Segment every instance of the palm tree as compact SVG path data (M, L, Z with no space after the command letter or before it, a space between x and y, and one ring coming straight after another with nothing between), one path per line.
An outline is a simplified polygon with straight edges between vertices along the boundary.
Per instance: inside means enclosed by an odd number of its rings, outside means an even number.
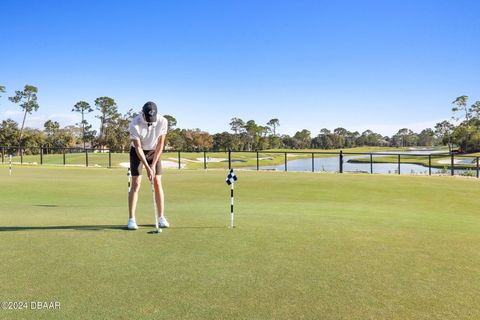
M276 136L276 127L280 126L279 119L275 118L271 119L267 124L267 126L272 127L273 135Z
M109 97L99 97L94 101L98 111L102 114L96 117L100 119L101 122L99 136L99 143L102 148L107 140L106 133L106 127L110 122L114 118L118 116L117 106L115 100Z
M82 119L81 123L82 125L82 138L84 146L84 150L86 147L85 132L85 128L86 124L88 124L84 118L84 113L89 113L93 111L93 108L87 102L83 101L78 101L74 106L72 110L72 111L81 113Z
M168 130L169 132L175 128L177 124L177 122L176 118L170 115L164 115L168 122Z
M464 95L456 98L452 103L453 104L456 106L452 107L452 112L463 111L465 112L465 119L467 122L467 127L468 125L468 121L470 117L470 113L467 107L467 104L468 96Z
M234 131L235 134L239 134L238 133L242 128L245 124L243 120L235 117L236 118L232 118L230 123L228 124L231 126L231 130Z
M462 151L466 151L467 148L468 150L468 144L471 139L470 120L471 114L470 110L467 106L468 96L464 95L456 98L456 99L451 103L455 105L452 109L453 112L462 111L465 113L465 122L460 124L457 129L462 129L462 126L465 130L464 140L463 138L464 143L460 143L461 145L461 149L465 149ZM459 120L458 118L455 120Z
M37 95L38 91L37 87L30 85L25 85L24 90L22 91L15 91L15 96L7 98L12 102L17 104L23 109L24 115L20 132L19 139L19 144L21 144L21 140L23 135L24 126L27 113L31 114L33 111L37 111L39 107L37 100Z
M255 139L257 135L258 129L258 127L254 120L248 120L243 127L247 135L247 147L248 151L251 151L252 148L254 143L255 143Z
M476 101L475 103L471 105L470 110L476 117L478 119L480 119L480 101Z

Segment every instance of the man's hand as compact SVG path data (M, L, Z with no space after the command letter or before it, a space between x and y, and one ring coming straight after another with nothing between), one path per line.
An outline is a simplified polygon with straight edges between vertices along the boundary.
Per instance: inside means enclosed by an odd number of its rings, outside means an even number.
M147 166L147 173L148 179L152 182L155 175L155 171L153 167L153 169L149 166Z
M156 165L155 165L152 163L150 167L153 172L153 178L156 174Z

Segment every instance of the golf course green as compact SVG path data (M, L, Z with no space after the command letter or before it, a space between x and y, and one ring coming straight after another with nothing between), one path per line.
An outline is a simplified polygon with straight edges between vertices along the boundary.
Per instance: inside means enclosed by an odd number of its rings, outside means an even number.
M171 227L160 234L147 234L153 227L152 196L145 176L137 211L138 231L127 231L127 169L39 166L15 166L10 177L7 165L0 165L0 262L0 301L21 302L59 302L60 309L24 310L0 310L0 319L479 319L480 257L480 180L468 178L316 173L237 171L238 180L235 189L235 229L229 229L230 190L225 181L227 170L166 170L163 179L166 197L166 211Z

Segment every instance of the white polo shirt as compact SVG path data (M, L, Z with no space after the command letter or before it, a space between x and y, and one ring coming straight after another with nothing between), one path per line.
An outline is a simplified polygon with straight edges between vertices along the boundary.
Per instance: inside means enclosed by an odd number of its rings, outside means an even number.
M143 118L142 113L133 119L130 124L129 127L130 136L131 140L140 140L142 149L145 150L155 150L157 143L159 137L167 134L168 125L168 121L164 116L157 115L157 121L148 126L146 121ZM132 146L134 146L132 141Z

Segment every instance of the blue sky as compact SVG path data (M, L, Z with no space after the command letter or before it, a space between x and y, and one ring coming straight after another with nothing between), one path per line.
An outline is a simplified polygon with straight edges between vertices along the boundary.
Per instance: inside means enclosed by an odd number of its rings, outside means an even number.
M95 97L106 96L114 97L122 113L131 108L139 110L145 101L152 100L158 104L161 113L175 116L181 128L199 128L213 133L229 130L230 118L254 119L262 125L272 118L280 119L279 133L293 134L304 128L316 135L321 128L343 127L360 132L368 128L380 133L391 135L404 126L418 131L450 117L451 102L459 95L469 95L472 102L480 99L480 18L480 0L436 0L279 1L261 0L171 1L26 1L3 0L0 4L0 84L6 85L8 91L0 100L0 119L11 118L21 121L20 108L8 101L7 97L28 83L39 87L40 110L27 118L26 126L39 127L48 119L58 120L62 126L78 122L80 117L70 111L76 101L85 100L93 104ZM87 118L96 124L93 114Z

